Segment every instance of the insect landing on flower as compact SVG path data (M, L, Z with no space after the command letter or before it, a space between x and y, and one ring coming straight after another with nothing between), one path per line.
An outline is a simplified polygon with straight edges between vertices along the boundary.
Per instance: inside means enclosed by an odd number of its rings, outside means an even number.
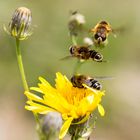
M91 88L98 90L101 90L102 89L102 85L96 80L92 77L87 76L83 75L74 75L73 77L72 75L71 81L74 87L83 88L84 88L84 84Z

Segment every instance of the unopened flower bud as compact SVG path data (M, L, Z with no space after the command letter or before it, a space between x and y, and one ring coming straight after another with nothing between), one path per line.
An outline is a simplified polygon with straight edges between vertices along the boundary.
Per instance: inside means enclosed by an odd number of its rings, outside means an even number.
M62 118L60 114L61 113L55 112L51 112L46 115L45 116L42 121L42 130L45 136L50 138L51 139L56 140L58 137L59 132L62 125Z
M82 31L82 28L86 21L85 22L85 17L81 14L77 12L73 12L69 20L68 26L69 28L70 34L73 35L77 36L78 33L81 29Z
M11 21L9 24L9 33L14 37L20 40L24 40L25 39L29 36L31 35L31 33L29 29L30 25L31 25L32 17L30 9L29 9L25 7L21 7L17 8L13 14Z
M96 121L96 117L93 117L91 114L90 116L86 122L80 124L76 124L70 126L69 131L69 133L70 135L78 138L78 140L89 140L90 136L91 132L92 134L93 129L95 126ZM75 120L74 123L76 123L77 120Z

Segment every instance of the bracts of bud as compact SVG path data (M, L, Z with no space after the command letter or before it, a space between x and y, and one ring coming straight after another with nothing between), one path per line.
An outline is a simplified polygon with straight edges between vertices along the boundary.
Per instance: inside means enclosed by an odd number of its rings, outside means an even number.
M11 21L9 24L9 32L11 35L12 36L20 40L24 40L25 39L33 33L30 32L30 28L29 30L31 23L32 19L32 15L30 9L29 9L25 7L20 7L18 8L17 8L13 14Z
M95 126L96 120L97 118L91 114L89 118L86 122L80 124L76 124L77 121L80 121L78 120L74 120L73 123L76 123L72 125L71 125L69 129L69 133L71 136L71 140L76 140L74 139L79 140L89 140L90 138L90 136Z

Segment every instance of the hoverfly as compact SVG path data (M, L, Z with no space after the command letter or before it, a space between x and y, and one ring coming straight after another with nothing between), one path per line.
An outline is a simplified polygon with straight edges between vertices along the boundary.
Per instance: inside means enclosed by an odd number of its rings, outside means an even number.
M107 38L109 34L109 33L113 32L113 31L109 23L105 21L102 21L98 23L95 27L90 30L92 33L93 31L93 39L95 46L103 45L104 47L106 45L108 41Z
M97 62L103 62L103 55L98 52L94 50L89 48L88 46L84 46L72 45L72 47L71 45L69 49L71 56L69 57L75 57L81 60L89 60L89 59L93 60Z
M89 76L81 75L74 75L73 77L72 75L71 82L73 86L73 87L84 88L84 85L82 84L84 84L89 87L97 90L101 90L102 89L102 85L96 80L93 78Z

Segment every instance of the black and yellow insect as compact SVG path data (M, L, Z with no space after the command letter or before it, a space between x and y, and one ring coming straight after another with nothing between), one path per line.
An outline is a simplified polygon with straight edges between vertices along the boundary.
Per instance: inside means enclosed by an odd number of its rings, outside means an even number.
M108 41L107 39L108 39L109 32L110 33L113 31L109 23L105 21L102 21L98 23L95 27L90 30L93 34L93 39L95 46L106 45Z
M101 90L102 89L102 85L96 80L93 78L89 76L81 75L74 75L73 77L72 75L71 81L74 87L83 88L84 88L84 84L89 87L97 90Z
M69 50L72 57L75 57L79 59L85 60L89 60L89 59L93 60L97 62L102 62L103 60L103 55L98 52L94 50L89 48L88 46L84 46L83 44L83 46L73 45L71 46L70 46Z

